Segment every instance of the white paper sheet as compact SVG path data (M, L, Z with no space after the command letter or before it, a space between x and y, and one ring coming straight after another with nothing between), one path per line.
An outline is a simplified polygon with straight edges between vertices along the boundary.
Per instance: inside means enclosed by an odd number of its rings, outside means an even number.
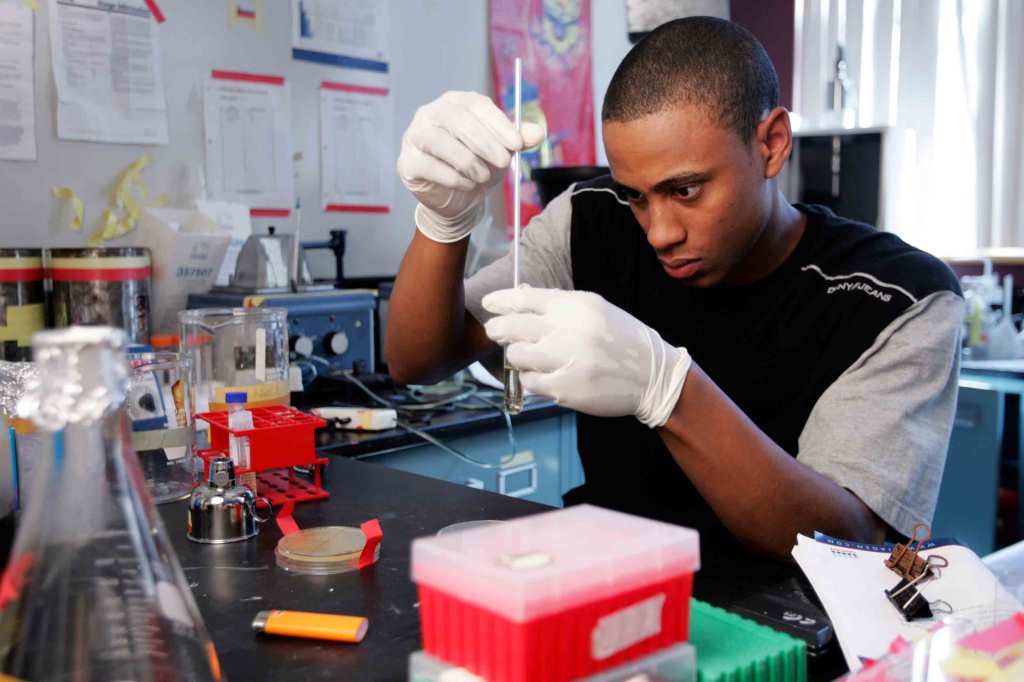
M234 78L221 72L213 72L220 75L207 77L204 96L204 114L206 137L206 172L209 195L215 199L247 204L254 210L290 210L294 204L292 161L290 129L290 93L288 83L281 79L262 76Z
M58 97L57 112L57 132L60 139L139 144L168 144L168 127L162 75L158 25L143 0L51 0L49 18L53 68Z
M32 10L20 0L0 0L0 159L11 160L35 160L37 156L34 119L34 88L33 69L34 47L33 36L34 20Z
M893 588L901 578L883 564L891 550L872 545L860 545L824 538L817 540L800 535L792 554L812 585L830 619L850 670L862 668L862 658L876 658L886 653L891 643L899 636L912 642L934 624L933 620L905 621L886 597L884 590ZM998 581L975 553L962 545L942 544L922 550L920 556L940 555L950 562L938 578L923 583L919 591L931 603L943 600L952 608L952 616L970 621L978 627L991 625L1022 609L1021 605Z
M321 118L320 131L321 153L321 188L323 208L328 211L386 213L391 202L393 182L393 152L389 143L392 126L392 106L391 97L387 89L323 82L321 86Z
M384 73L388 72L390 30L387 3L361 0L292 0L292 34L293 58L341 67L360 69Z

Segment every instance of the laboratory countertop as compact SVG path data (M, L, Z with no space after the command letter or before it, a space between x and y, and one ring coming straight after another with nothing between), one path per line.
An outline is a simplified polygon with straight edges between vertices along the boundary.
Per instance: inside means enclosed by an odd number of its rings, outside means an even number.
M301 680L342 679L368 682L405 680L408 654L420 648L418 597L410 576L410 545L413 538L429 535L450 524L477 519L507 519L543 511L543 505L398 471L377 464L338 457L330 461L325 486L332 493L329 500L299 504L293 514L300 527L339 525L357 526L370 518L379 518L384 534L378 563L362 571L331 576L300 576L277 568L274 551L281 534L275 523L264 524L258 537L243 543L215 546L195 544L186 539L186 506L183 501L158 507L229 679L278 679ZM362 644L351 645L254 634L251 621L259 610L288 609L367 616L370 630ZM706 569L696 575L695 592L699 598L725 607L755 592L752 566L739 566L730 574L717 570L710 573ZM810 679L832 679L844 670L840 655L810 665Z
M422 438L407 430L396 428L383 431L349 431L321 429L317 434L317 448L321 455L329 454L353 457L425 443ZM431 413L430 418L413 421L412 426L437 438L450 438L468 435L496 428L505 428L505 416L497 409L450 409ZM512 418L513 425L548 418L571 412L551 401L534 399L526 403L522 413Z

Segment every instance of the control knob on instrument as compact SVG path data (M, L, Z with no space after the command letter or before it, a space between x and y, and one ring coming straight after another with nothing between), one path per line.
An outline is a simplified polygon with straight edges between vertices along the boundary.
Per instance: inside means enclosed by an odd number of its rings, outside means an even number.
M289 343L290 349L298 355L305 357L308 357L312 355L314 350L314 343L311 338L303 335L294 335L289 338Z
M347 336L344 332L336 332L327 336L325 340L325 347L334 355L343 355L349 348L349 340Z

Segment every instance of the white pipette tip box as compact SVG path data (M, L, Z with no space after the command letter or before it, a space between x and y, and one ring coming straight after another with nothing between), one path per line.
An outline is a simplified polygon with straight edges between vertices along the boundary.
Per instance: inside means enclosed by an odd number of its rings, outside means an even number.
M521 518L498 525L416 540L412 547L412 577L419 587L421 627L425 652L489 680L508 682L553 682L583 678L626 663L688 639L693 574L699 567L699 536L695 530L586 505Z

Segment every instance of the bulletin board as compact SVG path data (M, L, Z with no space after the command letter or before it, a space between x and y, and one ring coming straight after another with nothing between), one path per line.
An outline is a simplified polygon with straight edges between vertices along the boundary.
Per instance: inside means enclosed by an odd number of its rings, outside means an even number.
M182 196L204 165L203 78L213 70L282 76L290 86L292 147L303 156L295 166L295 191L302 204L302 240L327 239L329 229L348 229L346 275L358 276L395 274L405 245L412 235L414 201L392 173L388 212L328 213L322 207L320 141L321 111L320 85L325 81L341 81L371 88L386 88L393 112L391 135L367 143L385 147L390 158L397 159L401 135L416 109L448 89L490 91L487 34L487 3L476 0L373 0L388 6L391 51L385 80L377 74L292 58L292 0L263 0L263 26L230 20L230 0L156 0L165 18L159 29L170 144L149 146L58 140L56 133L56 92L52 70L48 18L50 0L40 0L34 17L36 161L0 161L0 246L80 246L97 226L102 209L109 204L112 180L147 151L153 160L143 173L152 195ZM50 194L53 186L71 186L84 201L85 217L82 232L71 232L65 219L68 210ZM254 217L253 231L264 231L270 225L291 233L294 217ZM353 158L350 178L359 178L359 160ZM127 236L111 245L131 241Z

